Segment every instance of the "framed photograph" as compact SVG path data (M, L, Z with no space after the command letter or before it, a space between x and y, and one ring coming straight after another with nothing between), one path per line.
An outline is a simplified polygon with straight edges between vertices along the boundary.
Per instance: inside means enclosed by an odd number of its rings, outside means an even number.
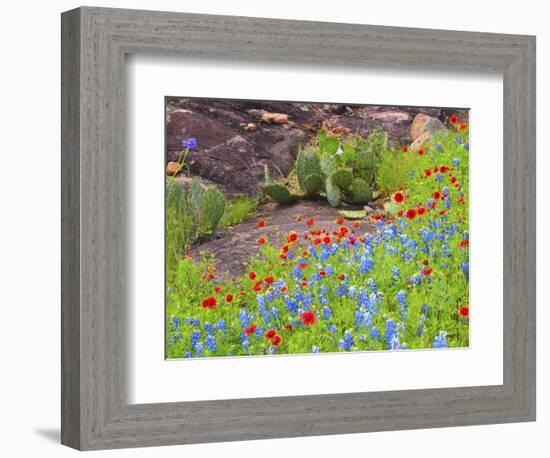
M535 37L525 36L83 7L62 14L62 444L82 450L257 439L525 421L535 420Z

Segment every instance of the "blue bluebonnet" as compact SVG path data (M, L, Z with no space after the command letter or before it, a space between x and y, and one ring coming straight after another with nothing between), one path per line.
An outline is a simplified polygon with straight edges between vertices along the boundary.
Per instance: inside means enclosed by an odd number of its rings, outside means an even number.
M225 331L226 329L226 323L224 319L220 319L216 324L215 328L218 330Z
M271 318L266 306L265 296L263 294L259 293L258 295L257 293L257 301L258 311L262 317L264 321L264 322L269 323Z
M469 263L467 262L465 262L461 264L461 269L463 270L464 274L465 275L467 280L469 279Z
M459 137L456 138L456 143L460 145L461 143L462 145L462 139Z
M417 336L420 337L423 335L424 325L426 320L426 316L424 313L420 315L417 331Z
M367 281L367 286L369 287L370 291L376 295L378 294L376 282L373 278L368 278Z
M186 351L184 354L184 358L191 358L193 357L191 352L190 351Z
M437 145L437 150L438 152L442 152L443 148L444 147L440 144Z
M449 209L451 206L451 201L448 197L446 198L445 198L443 202L444 202L446 208Z
M323 309L323 315L326 321L330 319L332 315L332 311L330 307L328 306L324 306Z
M299 308L298 303L295 297L293 296L285 296L284 295L283 300L285 303L285 307L287 311L292 312L297 312Z
M432 347L435 348L448 348L448 344L447 335L445 331L440 331L438 335L435 338Z
M399 250L398 249L395 245L393 245L390 243L386 243L384 244L385 252L388 254L393 255L397 255Z
M469 143L466 143L465 146L466 151L469 151L470 150L470 146Z
M181 145L184 148L194 149L197 145L197 143L196 138L192 137L190 137L182 140Z
M370 336L371 338L377 340L379 343L381 340L380 331L375 327L372 327L370 331Z
M292 275L294 276L297 281L301 280L302 276L303 276L302 271L299 267L295 267L292 271Z
M323 246L320 253L320 261L324 263L329 257L331 253L327 247Z
M243 328L247 328L250 326L250 322L251 318L249 314L246 309L241 309L239 312L239 318L241 323L241 327Z
M278 308L275 306L274 305L271 309L271 316L273 320L278 320L280 317Z
M202 341L198 341L195 346L194 349L195 349L195 353L196 357L201 357L201 352L204 348L204 345Z
M393 279L397 279L400 275L400 271L398 267L397 266L393 266L391 270Z
M205 344L208 350L212 352L216 352L217 350L216 339L214 335L212 334L210 334L206 337Z
M363 308L367 310L371 309L370 308L370 304L369 295L367 291L366 291L364 287L360 287L358 297L358 304L359 308Z
M385 342L388 349L397 349L401 348L397 327L393 319L389 319L386 321Z
M200 333L198 330L194 330L192 333L191 338L191 346L194 350L200 339Z
M345 282L341 282L338 286L334 292L335 297L340 298L338 297L342 297L346 295L348 291L348 286Z
M365 274L370 272L374 267L374 261L372 257L363 255L361 258L360 269L362 274Z
M460 165L460 162L458 158L454 158L453 160L453 164L456 168L457 167Z
M179 326L180 322L179 318L177 316L173 316L171 322L172 322L172 326L171 331L173 332L177 330Z
M313 297L311 293L305 293L307 294L302 294L301 297L302 309L306 311L309 311L314 302L314 301Z
M338 346L342 349L346 351L351 351L351 350L354 345L354 341L352 332L350 330L346 330L344 334L344 337L338 342Z
M200 326L200 320L198 318L194 317L189 322L190 325L193 326Z
M309 282L312 284L316 283L317 281L321 280L322 277L320 276L318 272L314 272L309 279Z
M245 333L242 333L241 336L241 346L246 352L250 347L250 340L248 336L247 337Z
M396 298L398 302L400 313L403 321L405 321L407 316L408 305L406 301L406 292L402 290L400 290L400 291L396 293Z
M319 347L314 345L313 347L312 345L312 353L320 353L321 351Z

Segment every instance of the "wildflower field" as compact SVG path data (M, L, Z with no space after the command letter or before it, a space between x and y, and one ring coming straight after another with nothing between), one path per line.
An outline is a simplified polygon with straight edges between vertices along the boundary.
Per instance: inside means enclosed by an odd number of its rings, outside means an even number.
M383 132L376 133L369 139L331 136L322 130L317 136L317 144L304 155L304 161L317 161L320 165L318 173L307 175L298 186L300 159L284 184L274 183L266 176L265 195L238 204L239 215L231 224L251 218L266 199L282 199L281 205L292 206L295 199L325 199L336 208L333 225L320 224L314 216L305 218L296 213L296 229L282 234L276 241L267 234L276 222L266 218L258 219L256 226L260 233L256 241L258 249L248 256L243 272L236 277L220 276L216 256L189 256L188 247L201 242L201 233L215 233L215 225L206 217L190 216L187 204L192 193L201 191L192 185L186 190L176 189L169 176L167 184L167 213L166 358L182 358L444 348L469 346L469 150L467 121L453 116L446 121L447 130L438 132L424 144L413 149L409 144L387 146ZM217 210L229 221L234 203L220 204L219 190L202 190L202 205L211 205L208 216ZM361 169L358 165L359 152L370 150L374 165ZM186 214L191 220L186 228L196 225L184 237L177 224ZM367 212L358 194L367 192L366 200L382 202ZM180 163L184 174L184 160L195 139L187 139Z

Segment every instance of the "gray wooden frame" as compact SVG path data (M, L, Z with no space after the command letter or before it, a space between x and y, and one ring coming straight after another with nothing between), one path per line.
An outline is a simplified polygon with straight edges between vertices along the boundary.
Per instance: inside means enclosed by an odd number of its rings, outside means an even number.
M316 435L526 421L535 420L535 37L525 36L281 20L83 7L62 14L62 443L81 450ZM156 53L215 58L323 64L368 65L459 71L500 72L504 80L504 385L455 388L195 402L131 405L125 399L125 356L126 258L125 113L124 60L128 53Z

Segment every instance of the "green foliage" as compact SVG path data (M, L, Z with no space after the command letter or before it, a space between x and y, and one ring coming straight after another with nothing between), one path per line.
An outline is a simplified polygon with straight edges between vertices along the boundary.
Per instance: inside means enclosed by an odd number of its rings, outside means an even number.
M325 184L325 189L327 200L331 206L336 207L340 205L341 199L341 191L338 186L333 184L333 181L329 178L327 178Z
M369 135L366 139L360 137L356 137L355 142L355 157L353 167L354 167L355 175L364 180L371 186L375 185L378 168L380 162L387 150L387 134L379 130L375 129Z
M264 186L263 191L273 200L278 203L283 204L288 204L296 201L297 197L295 194L291 194L289 190L284 185L280 184L268 184L270 185Z
M343 163L349 164L353 164L355 161L357 156L356 155L355 147L351 144L349 143L345 143L347 144L342 145L342 152L341 159Z
M323 184L323 180L320 174L312 174L311 175L307 175L303 183L303 187L307 194L312 195L318 193L322 190Z
M296 165L296 175L298 180L298 184L302 187L302 184L305 179L307 173L306 172L306 157L305 153L301 150L300 149L297 156Z
M383 195L389 195L398 190L406 180L408 171L412 165L411 163L415 158L410 154L405 154L398 150L390 150L381 156L376 176L376 187Z
M318 131L317 140L320 152L324 153L335 154L337 151L340 143L338 138L333 136L329 136L325 130L322 129Z
M372 189L368 183L360 178L355 178L352 183L351 192L351 203L358 204L365 204L369 202L372 198Z
M320 160L320 164L321 170L324 176L330 176L336 168L337 164L335 156L328 154L324 153L326 154L322 154Z
M224 213L219 225L223 228L233 226L250 218L258 208L258 200L255 198L247 196L241 196L226 204Z
M169 177L166 183L166 247L167 267L168 275L175 268L177 260L181 258L184 252L190 248L193 243L207 238L216 230L224 212L226 201L223 195L213 185L203 192L199 179L194 179L188 187L181 185Z
M305 166L304 170L305 174L303 177L304 181L308 175L322 175L322 173L319 156L314 148L309 148L305 154Z
M346 141L330 135L324 130L319 130L317 137L317 148L309 147L298 152L295 169L299 187L308 199L324 194L331 205L337 206L343 201L353 204L363 204L372 199L372 193L376 180L380 162L387 152L387 134L375 129L366 139L356 136ZM287 203L300 197L292 194L283 183L271 188L272 183L266 178L266 194L276 201L282 203Z
M212 230L217 226L224 213L226 200L222 193L213 186L209 186L202 195L201 216L202 223L207 229Z
M392 230L398 231L390 250L387 243L377 243L387 235L387 225L359 229L372 232L372 239L351 243L351 236L346 237L346 243L333 244L335 251L328 253L324 245L301 238L296 244L267 239L264 245L247 253L245 272L230 278L220 275L205 279L205 274L215 272L216 259L181 259L167 278L166 307L166 358L305 354L315 351L327 352L431 349L443 340L451 348L467 347L470 343L469 334L470 320L459 311L465 306L475 310L478 304L470 304L468 276L469 254L468 243L469 221L469 152L465 145L468 139L463 131L450 132L434 139L434 146L423 155L395 155L394 160L408 161L409 167L399 188L405 195L404 202L391 208ZM346 289L361 290L369 282L376 286L379 299L369 316L358 306L361 298L342 293L342 277ZM302 322L303 309L287 310L288 298L298 303L305 293L311 295L312 311L317 319L309 326ZM361 219L371 216L364 211L340 210L339 215L362 225ZM336 226L316 220L312 227L304 220L303 230L321 230L330 235ZM244 340L242 318L245 311L255 326L265 332L253 332ZM399 212L421 206L427 211L410 220ZM274 329L282 340L276 348L265 336L266 329ZM448 188L448 199L434 200L434 208L428 207L434 192ZM273 288L264 279L273 277L273 284L285 284L285 294L272 294ZM300 269L303 278L318 278L314 284L296 284L296 269ZM362 265L365 243L369 246L368 273ZM216 299L216 308L206 308L201 305L206 298ZM266 299L267 315L260 308L259 293ZM319 271L329 264L335 269L321 276ZM452 169L442 173L433 172L443 164ZM281 259L283 244L292 256ZM323 253L330 255L322 264L317 261ZM369 320L358 322L358 311ZM310 254L306 259L301 255L306 248ZM425 238L428 229L433 233L433 237ZM425 175L427 168L432 171L430 176ZM180 202L174 197L174 208ZM341 227L356 227L344 223ZM411 240L417 248L411 250ZM256 281L262 290L256 291ZM255 280L250 280L253 271Z
M338 187L344 190L348 190L352 184L353 178L353 173L351 169L344 168L340 168L335 170L330 177L333 184Z

